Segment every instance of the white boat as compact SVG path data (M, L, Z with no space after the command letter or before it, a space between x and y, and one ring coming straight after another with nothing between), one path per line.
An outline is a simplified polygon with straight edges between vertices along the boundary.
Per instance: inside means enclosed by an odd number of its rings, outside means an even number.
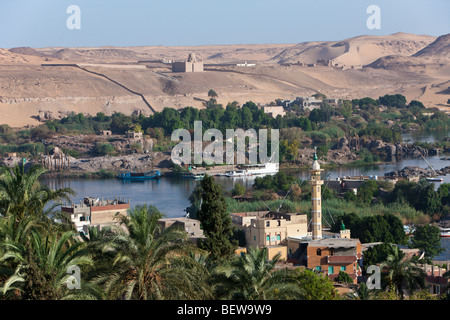
M249 176L253 175L246 170L232 170L234 171L229 171L225 172L225 176L230 177L239 177L245 176Z
M440 228L440 237L450 237L450 228Z
M443 179L441 178L427 178L427 181L434 182L443 182Z
M206 173L200 172L202 173L194 173L191 172L184 174L180 177L187 178L196 179L200 179L204 178L205 174Z
M269 162L267 163L250 165L246 165L244 166L247 172L248 171L251 175L268 174L274 174L278 173L279 169L279 163L273 163Z

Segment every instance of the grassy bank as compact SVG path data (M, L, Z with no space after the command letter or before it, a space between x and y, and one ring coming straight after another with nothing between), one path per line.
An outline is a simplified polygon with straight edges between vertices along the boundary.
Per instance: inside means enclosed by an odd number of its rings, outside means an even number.
M406 204L395 203L387 204L380 203L369 206L359 206L355 203L341 199L323 200L322 205L323 225L327 226L338 219L341 214L348 213L354 214L360 217L371 216L381 214L386 214L390 213L399 217L403 224L407 224L412 223L421 225L430 222L430 217L422 212L415 209ZM268 211L269 209L275 211L281 206L279 211L284 212L306 213L310 218L311 205L311 201L293 201L288 199L282 200L282 199L267 201L241 202L231 198L226 198L227 205L230 213L237 212Z

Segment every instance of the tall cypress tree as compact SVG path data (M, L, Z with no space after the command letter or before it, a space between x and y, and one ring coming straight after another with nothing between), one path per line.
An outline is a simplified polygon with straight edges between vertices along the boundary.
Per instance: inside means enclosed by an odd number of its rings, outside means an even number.
M210 261L216 261L219 259L226 259L231 257L234 253L237 247L237 240L232 240L233 230L230 217L227 211L225 200L222 193L221 187L215 181L214 177L209 175L205 175L201 182L201 205L197 215L200 222L206 238L199 241L198 246L210 253L209 258Z

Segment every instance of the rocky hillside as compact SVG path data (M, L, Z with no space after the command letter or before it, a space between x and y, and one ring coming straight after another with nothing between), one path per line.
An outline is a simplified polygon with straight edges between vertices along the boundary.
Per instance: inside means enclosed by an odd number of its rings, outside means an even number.
M450 60L450 33L445 35L439 36L436 40L426 47L419 51L414 54L413 57L419 57L431 59L436 60Z

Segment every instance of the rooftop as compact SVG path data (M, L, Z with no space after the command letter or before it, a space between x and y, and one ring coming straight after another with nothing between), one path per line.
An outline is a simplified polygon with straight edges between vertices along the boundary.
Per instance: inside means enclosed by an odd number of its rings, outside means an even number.
M359 239L347 238L325 238L321 239L308 241L308 246L314 247L318 247L341 248L349 248L354 247L359 243L360 243Z

